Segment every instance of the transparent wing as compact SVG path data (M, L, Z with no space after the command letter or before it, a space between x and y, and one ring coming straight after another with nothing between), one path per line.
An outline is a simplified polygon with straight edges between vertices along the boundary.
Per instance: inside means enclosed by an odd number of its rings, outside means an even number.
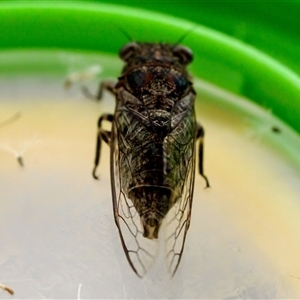
M125 145L122 146L122 139L118 142L116 127L116 123L114 123L112 128L111 161L111 173L112 191L114 215L115 220L119 233L124 252L130 265L136 274L140 277L144 276L152 265L154 259L155 259L158 247L157 241L144 238L139 215L134 206L132 201L126 196L126 191L122 189L122 182L126 180L126 178L122 178L122 172L120 170L120 160L123 160L122 166L125 162L126 167L130 170L131 166L126 162L127 160L126 156ZM121 143L119 148L119 142Z
M179 168L184 170L181 174L185 176L182 179L182 185L180 195L168 213L165 219L166 237L165 243L166 253L166 258L167 266L171 276L174 276L181 260L184 248L187 232L189 228L191 217L192 202L193 198L194 183L195 169L194 140L191 140L189 145L183 146L182 156L186 156L186 160L181 160L179 163L183 165Z

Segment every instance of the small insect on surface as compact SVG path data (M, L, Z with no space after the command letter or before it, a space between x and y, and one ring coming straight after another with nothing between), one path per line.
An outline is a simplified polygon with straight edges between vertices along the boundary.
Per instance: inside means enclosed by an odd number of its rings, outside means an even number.
M0 284L0 288L8 292L9 294L14 295L14 291L8 287L1 283Z
M23 156L14 149L10 147L6 146L0 144L0 148L2 148L5 150L14 154L18 162L21 167L24 167ZM21 114L19 113L17 113L7 119L3 121L0 121L0 128L10 124L11 123L15 122L17 120L21 117Z
M155 240L160 237L160 227L164 221L165 230L165 243L167 264L171 277L175 274L183 253L186 236L190 223L193 197L195 166L195 152L196 140L199 140L199 172L206 181L206 187L209 187L209 182L203 171L203 143L204 131L202 126L196 122L194 106L196 94L186 68L193 58L191 50L178 44L146 43L130 42L121 49L119 54L125 65L117 83L101 82L97 98L100 99L104 88L116 95L116 105L114 114L103 114L99 119L95 163L93 175L96 179L96 169L99 163L102 139L110 146L112 197L113 201L114 216L124 251L130 265L136 274L141 277L147 272L156 256L157 246ZM112 123L111 131L104 130L102 126L103 121L108 121Z

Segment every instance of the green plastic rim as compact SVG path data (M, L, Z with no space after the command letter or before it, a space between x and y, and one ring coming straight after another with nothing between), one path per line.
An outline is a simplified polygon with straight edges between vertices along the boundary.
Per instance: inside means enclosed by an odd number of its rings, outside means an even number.
M194 23L152 12L120 6L104 4L68 1L62 2L54 1L32 2L0 2L0 49L4 50L13 49L42 49L46 48L93 51L117 54L121 46L128 42L120 28L128 32L135 40L140 41L176 43L183 35L189 32L182 43L189 47L193 50L195 59L191 66L191 70L193 74L229 91L249 99L266 108L271 109L274 114L300 133L300 78L293 72L269 56L233 38Z

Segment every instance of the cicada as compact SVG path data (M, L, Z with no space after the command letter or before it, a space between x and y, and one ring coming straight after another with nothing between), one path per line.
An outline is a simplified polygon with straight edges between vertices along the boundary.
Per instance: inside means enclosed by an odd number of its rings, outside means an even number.
M110 146L110 164L113 210L115 220L125 254L130 265L136 274L140 277L144 276L152 264L157 254L157 241L163 230L165 245L167 266L171 275L175 274L182 257L186 237L190 224L194 185L196 143L199 139L199 172L205 180L208 188L209 182L203 171L203 145L204 131L202 126L196 122L194 105L196 93L186 68L193 58L192 50L177 44L129 42L120 51L119 56L125 63L122 73L117 83L107 82L101 82L97 98L101 98L103 90L107 90L116 96L116 105L114 114L104 114L99 118L95 162L93 175L96 179L96 169L99 163L102 140ZM112 131L104 130L103 121L108 121L112 123ZM165 229L160 231L161 226Z

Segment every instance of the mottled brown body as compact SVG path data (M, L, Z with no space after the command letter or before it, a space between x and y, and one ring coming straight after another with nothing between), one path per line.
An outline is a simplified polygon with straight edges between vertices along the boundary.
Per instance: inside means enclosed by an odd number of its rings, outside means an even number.
M190 49L177 45L145 43L129 43L121 49L120 56L126 63L116 85L105 84L101 86L108 89L116 95L116 107L114 115L103 115L99 120L99 131L95 167L98 166L101 140L105 140L111 146L111 168L112 190L115 218L119 231L123 247L128 260L135 272L141 277L148 270L148 264L155 256L149 249L152 245L147 241L158 238L159 230L163 220L168 216L169 233L166 239L167 255L170 272L174 274L180 262L187 230L189 226L192 202L195 167L195 142L197 138L201 138L199 159L200 174L207 180L203 173L202 160L202 144L203 130L201 126L196 123L194 104L196 94L185 67L193 59ZM101 129L102 120L108 120L112 122L112 132L108 132Z

